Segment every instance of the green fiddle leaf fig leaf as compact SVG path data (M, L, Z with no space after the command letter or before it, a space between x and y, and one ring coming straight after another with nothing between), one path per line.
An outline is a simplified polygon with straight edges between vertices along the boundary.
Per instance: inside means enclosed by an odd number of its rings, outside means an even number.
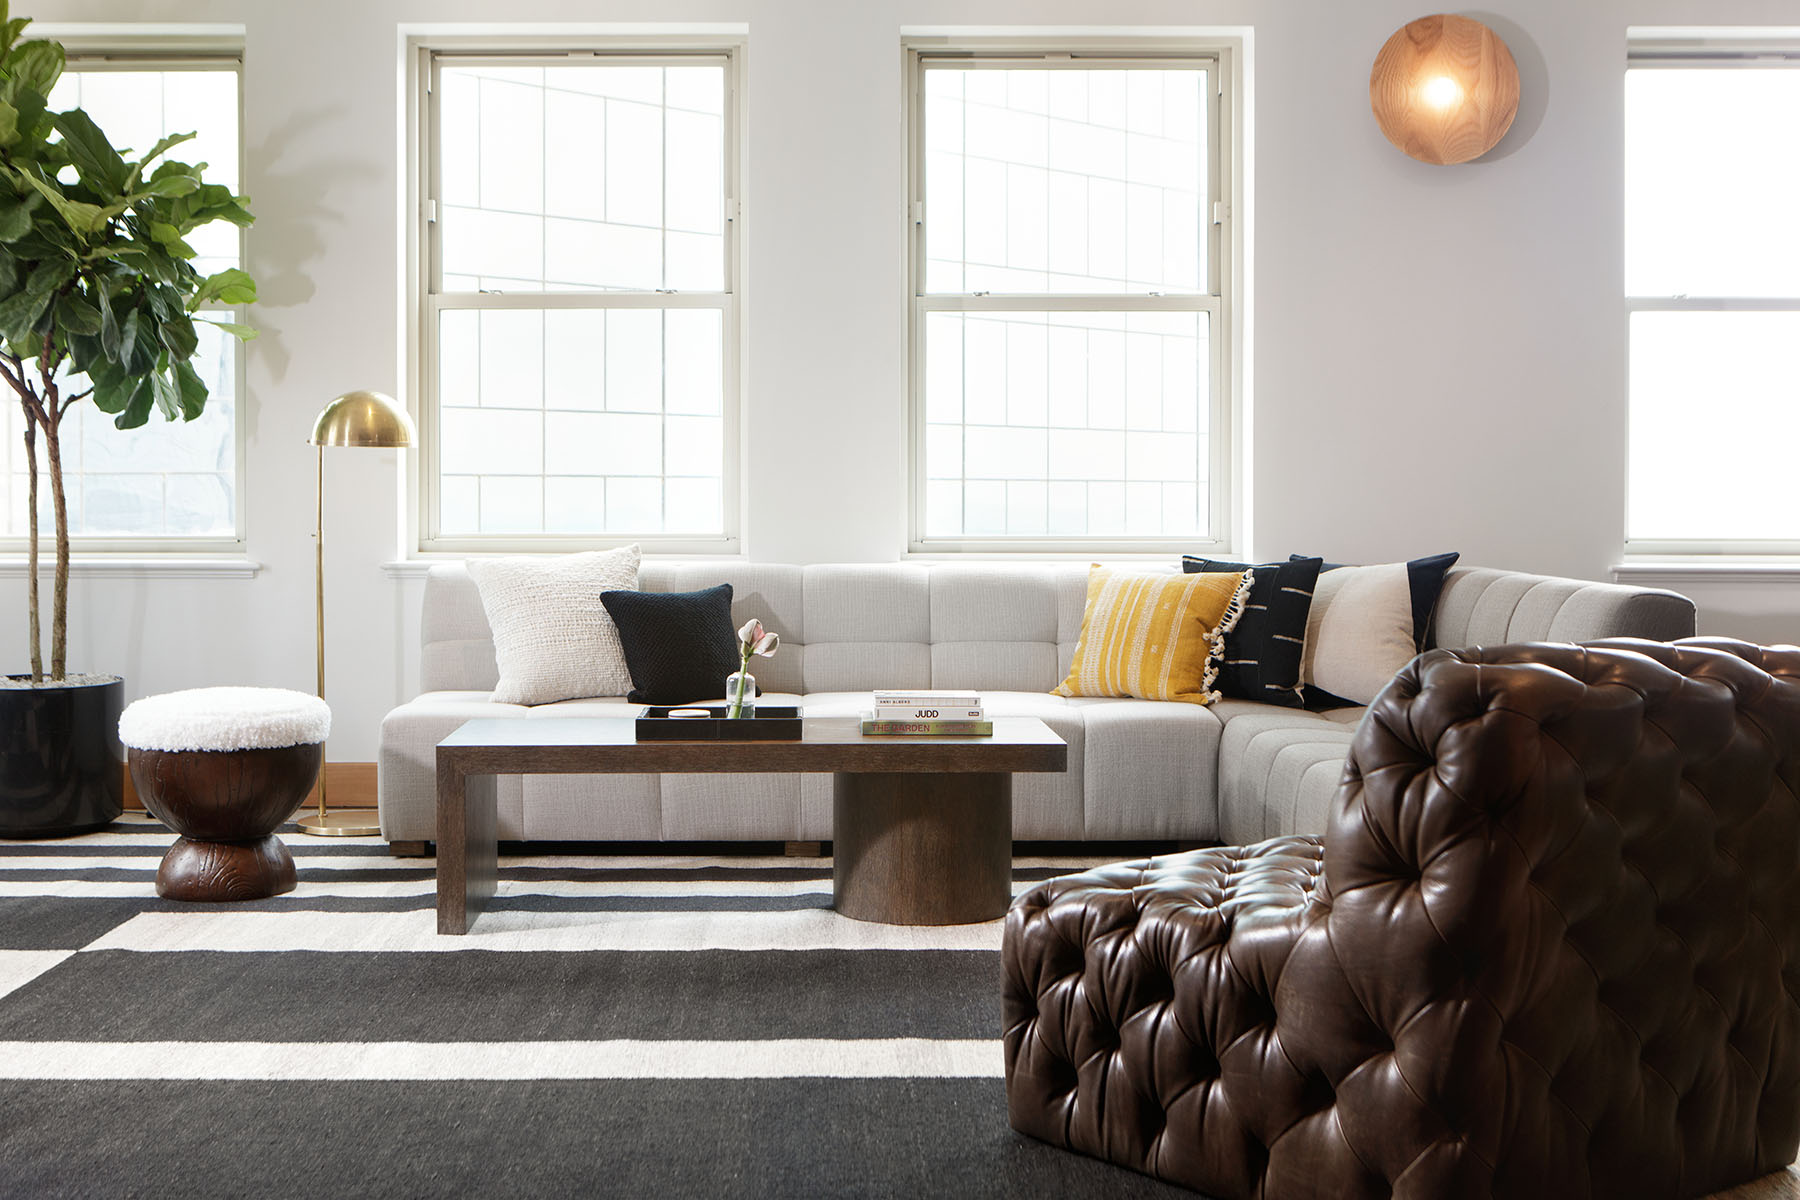
M192 259L196 253L190 244L183 240L174 226L166 223L153 221L150 225L150 234L153 239L164 246L172 254L184 259Z
M200 185L193 176L179 173L173 173L148 181L131 193L134 200L146 197L163 197L172 198L192 194Z
M251 303L257 299L256 285L252 277L241 269L230 268L208 276L202 281L187 303L190 311L210 302L217 302L228 305Z
M52 204L71 231L84 236L98 229L105 219L99 206L80 201L68 199L57 186L27 170L20 173L20 177Z
M89 115L79 108L57 114L53 126L61 136L82 181L101 195L109 197L122 194L129 170L123 159Z
M0 146L11 146L20 139L18 108L0 99Z
M27 287L13 293L0 303L0 333L4 333L8 341L26 348L25 357L34 357L40 349L31 345L31 334L50 302L50 293L34 291Z
M168 135L158 140L149 151L142 156L132 167L128 176L127 191L135 188L144 171L152 162L174 146L195 138L198 133L191 132Z
M102 379L90 374L94 387L92 399L97 408L109 414L117 414L123 412L130 399L131 381L123 377L112 379Z
M201 415L209 398L208 388L191 363L185 361L175 364L175 375L180 391L181 409L185 420L193 420Z
M127 377L124 385L128 390L114 422L116 428L123 430L140 427L146 423L153 403L153 390L148 376L140 374Z
M160 339L160 324L153 315L140 308L134 344L127 347L126 365L128 369L149 372L167 369L158 365L167 361L167 353Z
M100 291L98 307L101 319L100 337L102 350L107 360L116 362L120 357L122 341L122 334L111 297L103 285Z
M158 363L155 369L148 374L155 406L166 420L173 421L181 416L181 397L179 388L166 363Z
M32 229L32 211L38 202L39 196L34 192L20 197L0 197L0 243L15 243Z
M41 161L49 162L44 156L44 143L50 131L49 124L45 119L48 102L44 95L35 89L15 83L7 99L17 113L15 124L21 149L29 146ZM61 148L57 147L57 166L61 165Z
M17 287L20 271L18 260L9 253L0 252L0 294L9 294Z
M62 74L65 63L64 49L59 43L46 40L33 40L18 44L8 50L2 65L14 81L43 95L48 95Z
M94 335L99 332L101 325L100 312L85 299L73 292L57 301L55 311L56 320L66 333Z
M70 368L73 373L87 375L97 386L97 376L104 364L97 335L68 331L66 339L69 344Z
M76 264L70 260L58 257L39 263L27 278L25 286L28 290L44 294L47 298L51 296L76 274Z
M161 326L162 342L175 358L184 362L194 353L198 345L198 336L191 319L183 315L164 321Z
M142 357L140 346L140 309L133 306L120 325L120 361L128 372L143 372L148 370L151 364Z
M258 330L250 325L207 318L195 318L195 319L218 328L241 341L247 341L255 339L259 334Z
M164 322L185 316L185 308L167 285L148 288L146 294L151 308L158 320Z
M0 28L0 52L9 51L16 43L21 32L31 22L31 18L16 18L5 21L3 28ZM4 18L6 10L4 6L0 6L0 18Z

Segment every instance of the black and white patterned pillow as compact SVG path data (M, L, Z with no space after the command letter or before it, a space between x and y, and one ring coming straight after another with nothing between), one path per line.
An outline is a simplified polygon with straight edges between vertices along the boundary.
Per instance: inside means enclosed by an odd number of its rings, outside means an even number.
M1318 642L1302 666L1305 707L1317 710L1369 703L1382 684L1415 654L1428 648L1436 605L1449 571L1460 557L1457 551L1396 563L1360 567L1325 561L1322 571L1333 575L1313 605L1309 623ZM1337 668L1330 673L1341 676L1361 658L1366 672L1370 653L1380 654L1378 630L1390 630L1385 661L1359 687L1351 687L1349 697L1319 688L1315 676L1327 661ZM1382 596L1379 588L1347 588L1346 579L1364 572L1383 573L1390 577L1404 569L1403 596L1386 595L1388 606L1372 608L1368 605ZM1343 600L1345 592L1355 593L1352 600Z
M1226 634L1225 654L1216 685L1222 695L1291 707L1303 706L1300 672L1308 615L1322 560L1315 558L1251 565L1183 556L1183 571L1189 573L1253 571L1253 580L1245 611L1235 627Z

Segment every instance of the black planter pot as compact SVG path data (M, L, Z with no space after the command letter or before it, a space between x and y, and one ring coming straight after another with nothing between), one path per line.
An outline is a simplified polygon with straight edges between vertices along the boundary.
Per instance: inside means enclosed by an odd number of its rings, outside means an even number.
M115 677L106 682L34 687L0 687L0 838L64 836L101 828L119 817L123 808L123 777L118 726L123 704L123 682Z

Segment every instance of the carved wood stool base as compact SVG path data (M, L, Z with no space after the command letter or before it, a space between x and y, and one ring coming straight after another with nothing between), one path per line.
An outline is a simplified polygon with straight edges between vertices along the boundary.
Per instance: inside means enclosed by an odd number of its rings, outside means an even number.
M272 834L249 842L209 842L180 837L168 850L157 873L156 892L162 898L184 901L212 902L257 900L289 892L296 887L296 868L286 844Z

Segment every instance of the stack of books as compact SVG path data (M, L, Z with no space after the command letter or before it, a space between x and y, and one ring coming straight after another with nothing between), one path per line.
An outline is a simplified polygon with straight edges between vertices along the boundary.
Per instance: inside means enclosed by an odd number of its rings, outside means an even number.
M938 691L875 691L873 711L863 715L860 732L865 735L990 736L993 732L992 721L986 718L980 695L970 692Z

